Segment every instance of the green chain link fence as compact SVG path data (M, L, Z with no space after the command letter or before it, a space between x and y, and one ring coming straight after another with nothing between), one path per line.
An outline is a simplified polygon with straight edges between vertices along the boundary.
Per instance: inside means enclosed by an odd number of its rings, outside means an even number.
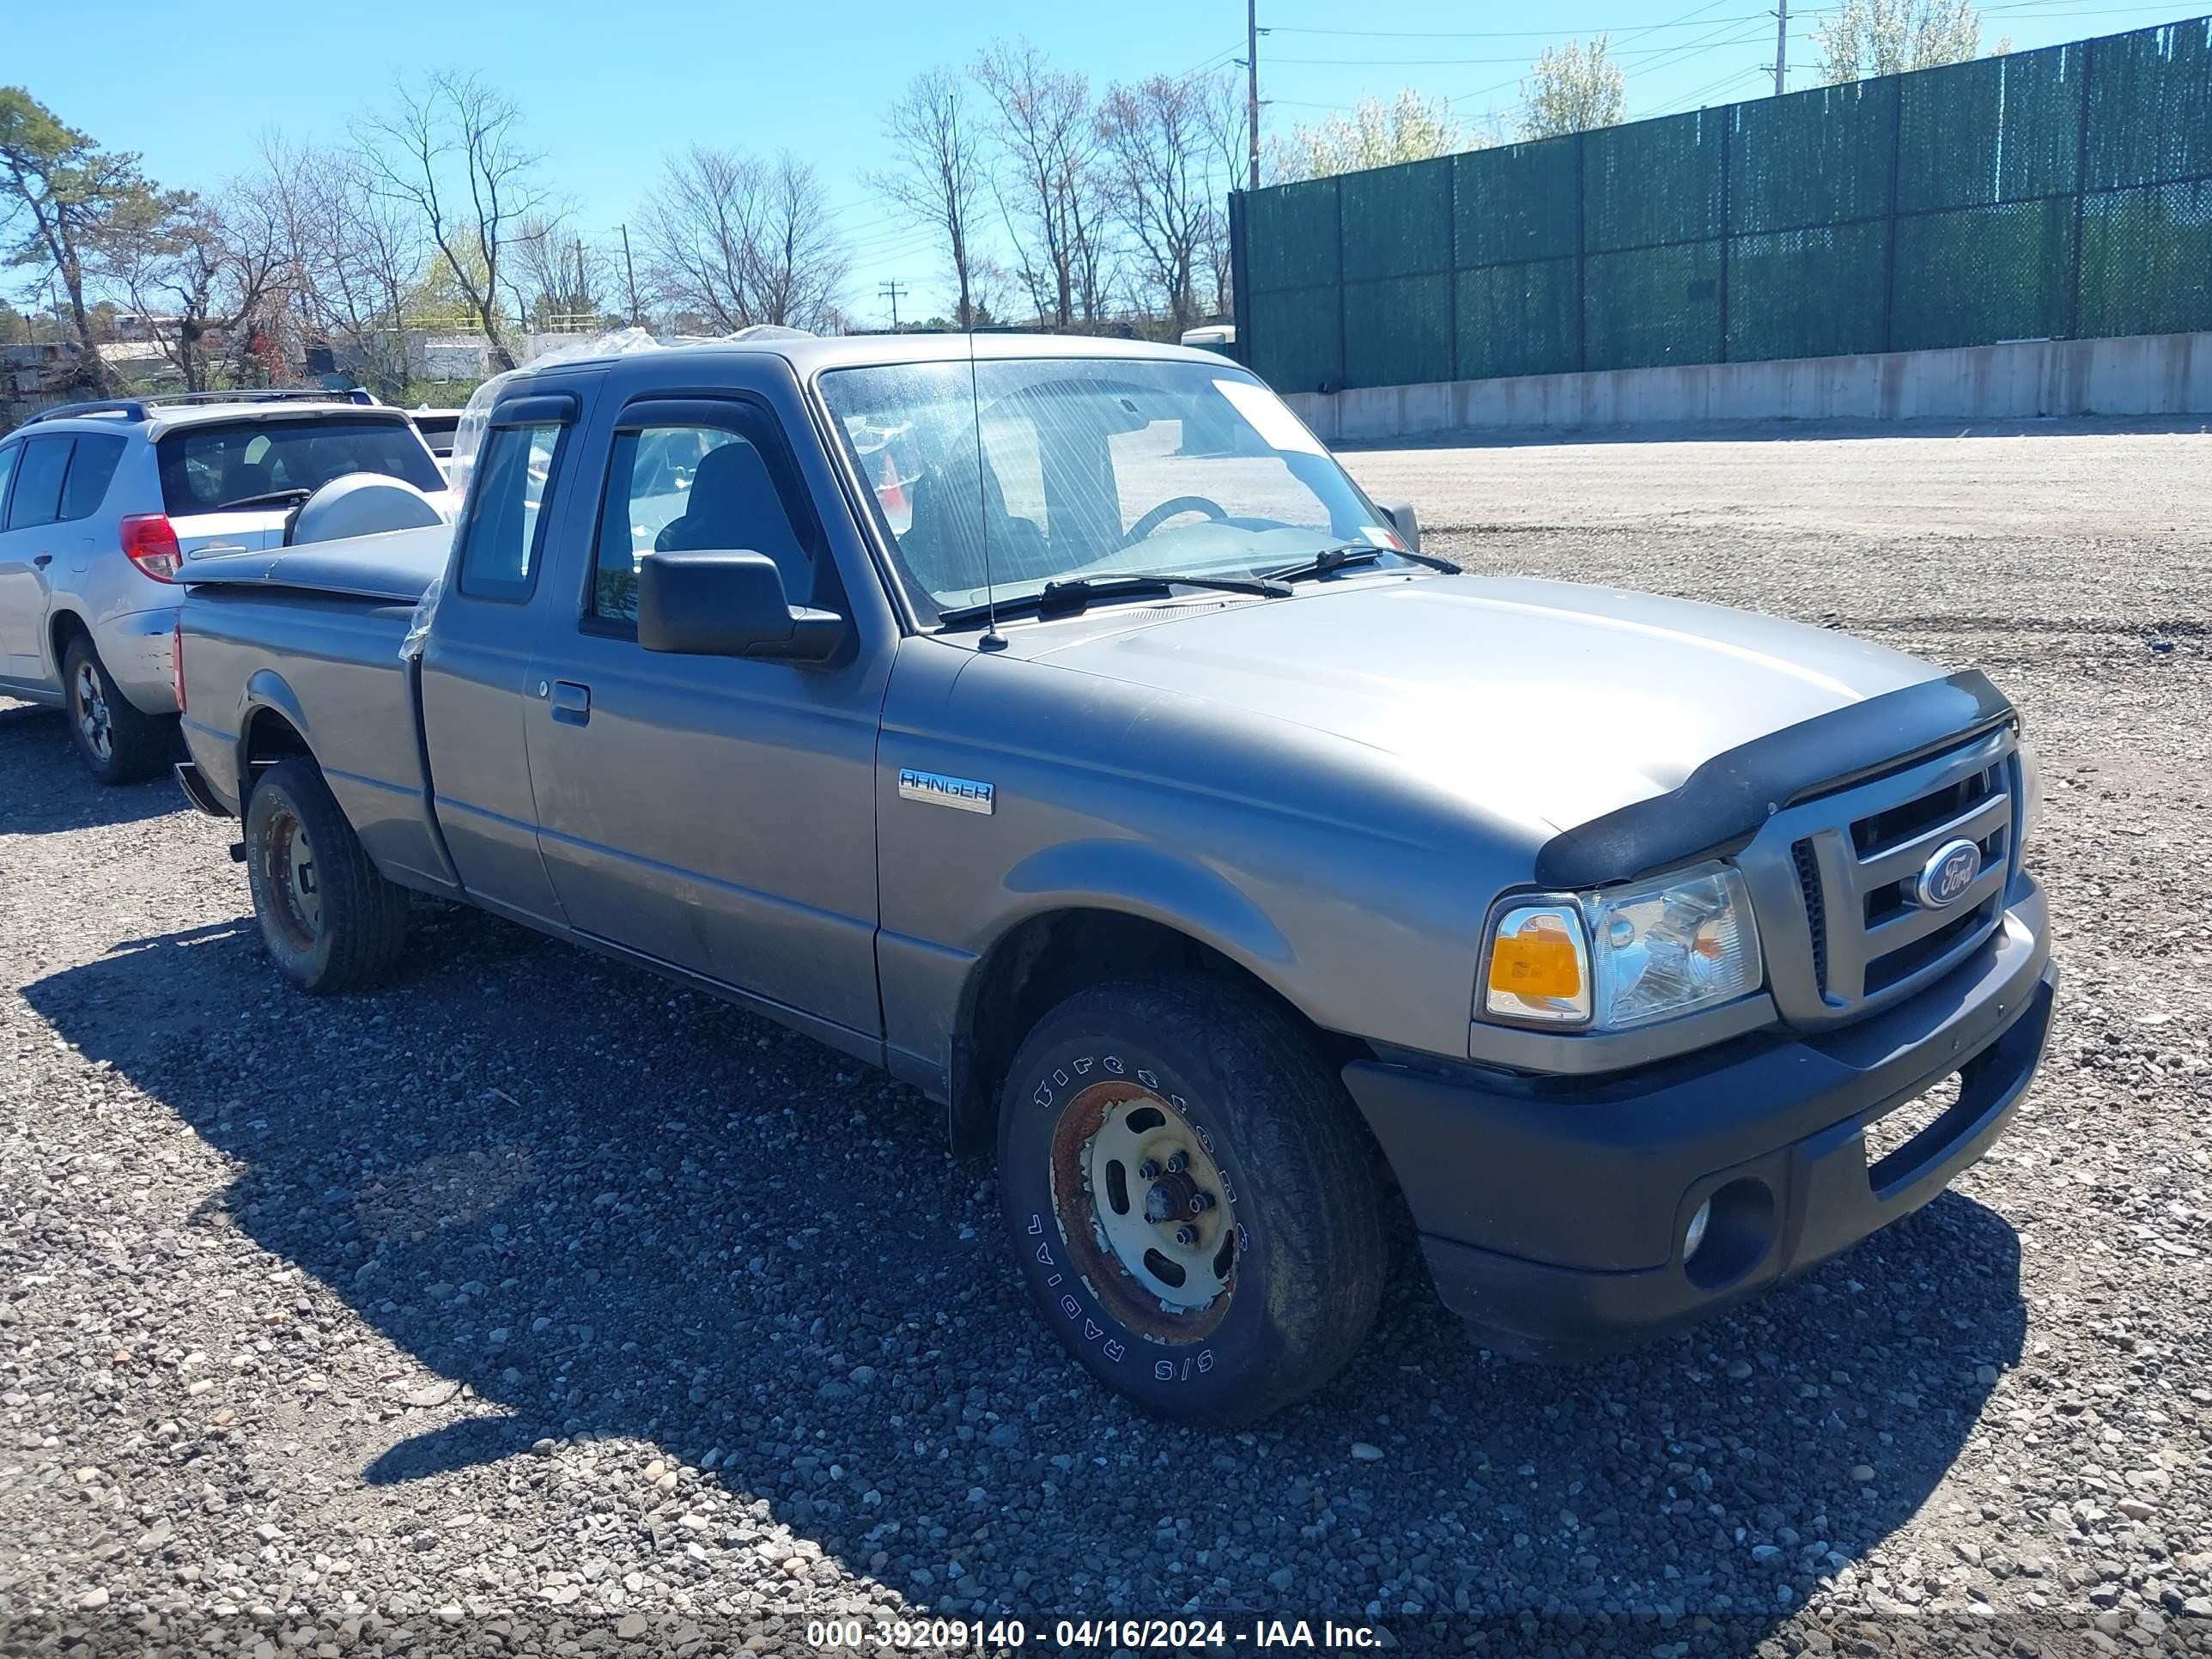
M1306 391L1671 364L1698 364L2212 328L2212 16L2191 21L1544 140L1237 194L1231 207L1239 336L1248 362L1280 390Z

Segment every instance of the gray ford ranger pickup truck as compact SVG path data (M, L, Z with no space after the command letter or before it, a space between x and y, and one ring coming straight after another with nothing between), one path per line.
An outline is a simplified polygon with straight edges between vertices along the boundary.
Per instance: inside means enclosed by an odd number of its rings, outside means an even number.
M1596 1352L1707 1313L1832 1255L1931 1200L2000 1134L2039 1063L2054 999L2044 895L2024 866L2039 792L2017 713L1990 683L1826 631L1711 606L1552 581L1470 578L1421 553L1413 510L1374 504L1271 392L1218 355L1093 340L959 337L765 342L651 351L520 374L498 392L458 524L195 563L179 628L191 798L242 823L241 857L269 954L307 992L371 987L397 966L412 893L468 902L725 998L887 1069L945 1108L956 1148L995 1147L1006 1241L1046 1324L1085 1369L1145 1407L1189 1422L1249 1422L1322 1385L1362 1344L1391 1267L1391 1217L1409 1212L1439 1294L1496 1351L1553 1359Z

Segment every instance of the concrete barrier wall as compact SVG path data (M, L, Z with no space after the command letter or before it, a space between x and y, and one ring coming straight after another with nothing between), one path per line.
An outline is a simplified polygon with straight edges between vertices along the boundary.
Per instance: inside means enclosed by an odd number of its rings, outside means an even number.
M1288 395L1286 399L1316 432L1328 441L1400 439L1479 428L1577 428L1720 420L1892 420L2212 413L2212 331L2106 339L2030 342L1983 347L1760 362L1687 366L1437 383Z

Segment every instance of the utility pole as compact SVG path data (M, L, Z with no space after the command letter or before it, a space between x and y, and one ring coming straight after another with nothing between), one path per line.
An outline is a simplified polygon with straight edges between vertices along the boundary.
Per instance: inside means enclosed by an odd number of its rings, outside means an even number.
M1774 73L1774 94L1778 97L1787 90L1787 48L1789 18L1789 0L1778 0L1778 31Z
M895 331L898 326L897 304L902 294L910 292L895 279L880 285L878 291L880 295L889 299L892 328Z
M1248 188L1255 191L1260 187L1261 125L1257 46L1259 30L1256 20L1257 0L1248 0L1248 57L1249 172Z
M629 301L630 323L632 326L641 325L641 321L634 265L626 222L620 228L624 257L627 284Z

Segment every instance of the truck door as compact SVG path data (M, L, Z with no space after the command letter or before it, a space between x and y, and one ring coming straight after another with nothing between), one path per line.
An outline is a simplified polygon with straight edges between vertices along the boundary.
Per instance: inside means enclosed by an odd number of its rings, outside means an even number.
M791 601L851 613L824 530L779 420L762 397L633 398L595 441L600 497L597 525L574 577L577 602L566 633L549 626L527 726L541 848L562 905L574 927L872 1038L881 1031L873 950L877 915L873 766L890 641L866 639L825 665L647 653L637 644L635 593L639 558L656 550L753 550L778 562Z
M525 708L535 706L532 599L539 588L557 517L574 490L563 489L581 405L577 392L562 391L512 398L495 405L480 450L452 562L421 660L420 702L440 827L462 883L480 902L531 921L557 925L565 919L539 853L526 734Z

